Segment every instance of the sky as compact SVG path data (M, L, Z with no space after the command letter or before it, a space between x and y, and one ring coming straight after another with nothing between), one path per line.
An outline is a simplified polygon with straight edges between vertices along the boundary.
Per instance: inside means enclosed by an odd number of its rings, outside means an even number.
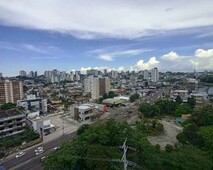
M128 70L140 70L151 69L157 66L160 71L193 71L213 70L213 0L165 0L163 1L151 0L88 0L2 0L0 2L0 71L5 76L9 76L18 75L20 70L33 71L38 71L41 75L46 70L58 69L62 71L81 70L83 74L85 70L93 68L103 70L103 69L123 71Z

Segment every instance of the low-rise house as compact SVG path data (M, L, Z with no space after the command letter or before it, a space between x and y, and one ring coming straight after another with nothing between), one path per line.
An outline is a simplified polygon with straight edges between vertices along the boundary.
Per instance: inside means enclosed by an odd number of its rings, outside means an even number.
M95 116L95 115L99 114L99 112L95 105L91 104L87 104L89 103L85 104L82 104L78 106L71 106L70 109L70 113L71 117L72 117L76 120L81 121L85 121L91 119L91 117Z

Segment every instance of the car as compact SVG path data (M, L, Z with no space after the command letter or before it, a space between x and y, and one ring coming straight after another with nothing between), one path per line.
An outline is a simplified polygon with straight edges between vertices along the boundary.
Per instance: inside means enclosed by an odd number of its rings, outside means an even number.
M43 162L46 158L46 156L44 156L40 158L40 161Z
M43 147L37 147L39 148L35 149L35 152L38 152L43 151Z
M39 155L43 153L43 150L39 150L41 151L37 151L36 154L37 155Z
M21 152L17 154L16 157L17 158L21 157L25 155L25 152Z
M61 148L59 147L55 147L51 150L55 151Z

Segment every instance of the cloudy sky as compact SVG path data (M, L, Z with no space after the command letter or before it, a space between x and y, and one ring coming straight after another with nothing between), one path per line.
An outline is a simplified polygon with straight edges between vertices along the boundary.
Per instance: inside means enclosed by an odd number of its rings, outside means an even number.
M104 68L122 70L137 70L150 69L157 66L162 71L178 71L209 70L213 70L213 0L166 0L162 1L152 0L87 0L0 0L0 71L5 75L17 75L20 70L37 70L41 74L45 70L50 70L55 68L66 71L76 69L84 71L89 68Z

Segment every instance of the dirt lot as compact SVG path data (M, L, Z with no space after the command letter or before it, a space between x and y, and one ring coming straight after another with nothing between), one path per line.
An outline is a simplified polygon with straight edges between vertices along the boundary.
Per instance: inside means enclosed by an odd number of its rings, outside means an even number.
M182 127L178 125L175 123L175 119L171 117L165 117L164 119L163 117L161 121L160 119L160 124L161 122L164 126L164 132L160 135L156 136L152 136L148 137L148 140L154 145L159 144L163 150L167 144L174 145L175 143L179 143L178 142L176 138L176 135L182 131Z

